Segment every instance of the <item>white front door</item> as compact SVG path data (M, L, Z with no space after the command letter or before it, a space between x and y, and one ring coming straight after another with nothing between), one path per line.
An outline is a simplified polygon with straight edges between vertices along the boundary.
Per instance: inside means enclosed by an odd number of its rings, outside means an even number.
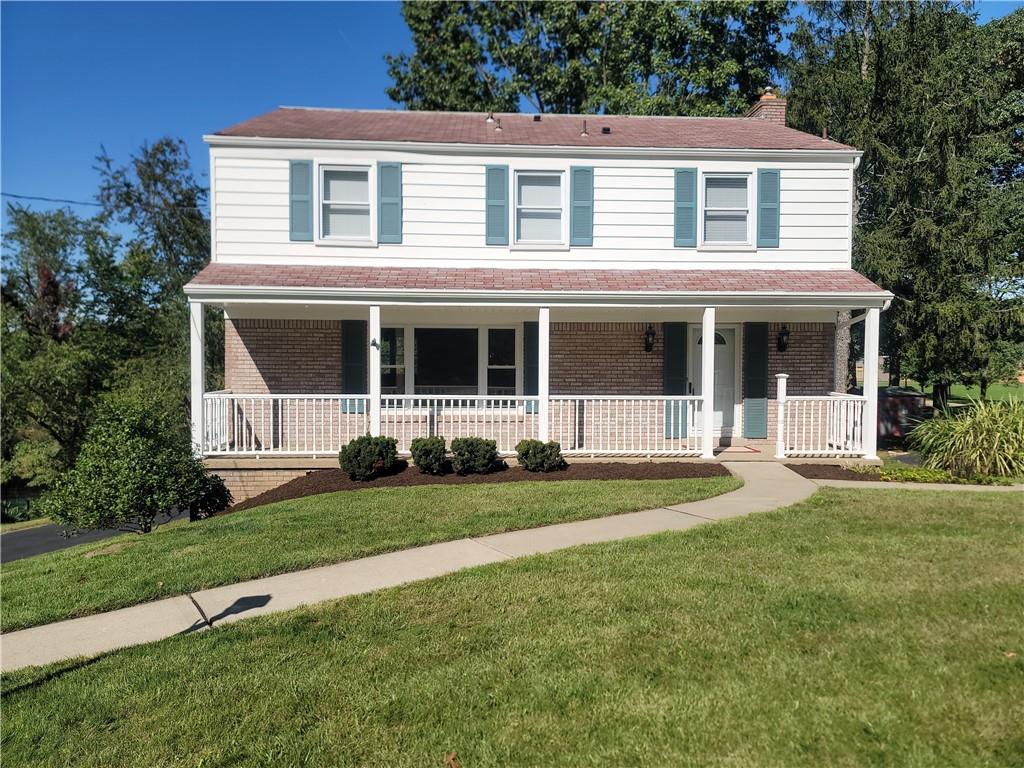
M717 435L732 435L736 417L737 396L736 369L736 328L718 328L715 333L714 372L714 428ZM694 396L702 394L702 354L703 340L700 325L689 327L688 374Z

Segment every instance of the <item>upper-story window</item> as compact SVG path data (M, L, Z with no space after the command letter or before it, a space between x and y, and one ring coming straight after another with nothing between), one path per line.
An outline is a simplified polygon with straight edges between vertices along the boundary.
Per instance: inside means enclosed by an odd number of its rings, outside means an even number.
M358 166L321 166L321 235L323 239L369 241L371 237L371 225L369 168Z
M751 243L749 222L750 218L749 175L705 175L703 239L706 244L713 245L746 244Z
M516 173L515 196L515 238L517 243L560 243L564 242L563 225L563 174L559 172L547 172L521 171Z

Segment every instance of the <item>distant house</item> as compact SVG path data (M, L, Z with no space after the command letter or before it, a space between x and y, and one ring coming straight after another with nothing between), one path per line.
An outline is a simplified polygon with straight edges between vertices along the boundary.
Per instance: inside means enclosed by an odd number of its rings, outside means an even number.
M567 454L712 457L718 446L747 444L770 455L874 456L877 370L879 314L892 296L851 269L852 189L858 150L785 127L785 101L768 94L743 118L710 118L448 113L281 108L211 135L212 261L186 288L192 311L194 438L201 453L237 468L260 456L262 470L294 475L366 431L395 436L402 451L420 434L489 436L508 454L522 437L558 440ZM849 310L865 321L867 397L832 393L837 312ZM208 304L225 314L225 392L204 392L202 310Z

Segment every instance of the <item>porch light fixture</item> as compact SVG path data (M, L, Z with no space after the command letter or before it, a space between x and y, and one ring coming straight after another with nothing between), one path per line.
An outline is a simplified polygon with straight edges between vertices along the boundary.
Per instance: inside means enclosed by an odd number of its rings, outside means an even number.
M785 352L788 348L790 333L789 329L784 325L780 330L777 337L777 348L779 352Z
M656 332L652 324L648 324L643 338L644 340L644 348L645 352L652 352L656 336Z

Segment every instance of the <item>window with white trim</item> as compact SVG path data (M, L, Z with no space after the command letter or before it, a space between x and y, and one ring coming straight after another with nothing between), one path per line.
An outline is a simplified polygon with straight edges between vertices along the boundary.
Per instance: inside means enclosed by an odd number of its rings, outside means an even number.
M516 175L515 194L515 238L517 243L563 243L563 173L557 172L518 171Z
M487 365L487 395L514 396L516 392L516 334L513 328L492 328L488 330Z
M321 238L331 240L371 240L370 179L370 168L361 166L321 166Z
M745 175L705 175L704 180L704 205L703 238L704 243L709 245L746 244L750 243L749 220L749 177Z
M381 346L381 389L383 395L398 395L405 394L405 365L404 328L384 328L381 332L382 337Z

